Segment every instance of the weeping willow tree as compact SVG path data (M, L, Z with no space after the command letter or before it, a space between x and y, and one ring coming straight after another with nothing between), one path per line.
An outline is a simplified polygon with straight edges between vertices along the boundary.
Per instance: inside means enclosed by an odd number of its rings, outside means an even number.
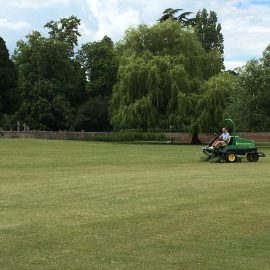
M212 77L208 80L203 82L200 87L200 90L196 93L187 94L183 93L179 93L179 109L180 121L189 126L189 130L193 133L192 142L193 144L199 143L198 135L199 131L205 132L207 133L219 130L221 129L221 124L225 117L229 118L233 115L225 109L227 108L237 83L237 78L233 75L226 73L220 73L217 75Z
M166 128L171 125L175 126L179 123L178 114L178 97L179 89L186 92L191 88L188 75L181 63L181 59L177 59L170 56L154 56L149 52L145 52L139 58L134 54L128 57L126 64L121 65L119 70L120 78L119 82L114 89L111 110L111 121L114 127L123 129L126 128L139 128L143 129L152 128Z
M182 27L179 23L170 20L151 26L142 25L135 29L131 29L127 31L123 40L118 44L116 49L120 57L120 64L118 72L118 82L114 87L110 110L110 117L111 123L115 129L146 129L167 128L170 126L180 128L187 127L194 135L199 128L197 117L196 109L199 105L199 100L204 90L201 86L207 80L221 71L222 65L222 56L217 52L211 52L207 53L202 47L196 36L193 32Z
M206 132L211 132L214 130L221 129L221 120L224 120L225 114L229 119L232 114L226 110L227 107L230 101L231 96L237 82L237 78L231 74L225 73L221 73L218 75L213 77L207 81L202 85L202 95L199 102L198 107L198 115L197 119L201 131Z

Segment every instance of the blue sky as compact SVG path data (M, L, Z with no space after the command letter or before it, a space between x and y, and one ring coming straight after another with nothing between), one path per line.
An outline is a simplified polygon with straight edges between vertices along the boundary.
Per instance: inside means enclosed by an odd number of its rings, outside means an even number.
M183 8L184 10L196 12L200 9L205 8L216 11L219 19L222 25L225 42L225 62L226 68L231 69L244 64L247 59L259 57L270 42L270 0L229 0L225 1L219 0L205 0L207 1L195 0L186 1L178 0L117 0L0 0L0 34L6 41L11 54L12 54L17 40L23 39L29 33L34 30L38 30L44 33L43 25L52 19L57 20L60 18L75 15L81 19L82 23L80 29L82 36L79 43L83 43L101 39L105 34L110 36L115 41L120 40L123 36L125 30L129 27L135 27L140 23L153 24L160 17L164 9L169 7L176 8Z

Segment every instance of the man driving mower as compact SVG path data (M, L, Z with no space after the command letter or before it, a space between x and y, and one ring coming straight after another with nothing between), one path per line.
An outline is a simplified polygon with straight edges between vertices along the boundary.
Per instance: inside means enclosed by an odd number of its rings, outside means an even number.
M230 139L230 135L225 127L223 128L222 129L222 135L213 143L212 148L214 149L220 147L218 146L223 146L223 147L227 146L228 142L229 144Z

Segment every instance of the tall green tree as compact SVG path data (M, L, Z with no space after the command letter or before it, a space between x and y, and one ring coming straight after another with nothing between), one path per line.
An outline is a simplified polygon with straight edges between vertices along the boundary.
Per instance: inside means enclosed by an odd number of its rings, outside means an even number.
M62 18L58 21L53 21L53 20L47 23L44 27L49 29L49 35L52 40L57 40L69 45L69 49L71 54L73 54L74 49L75 48L73 47L78 45L78 39L81 35L79 31L80 21L81 20L74 16L71 16L67 18Z
M227 73L220 73L201 83L197 92L189 93L179 93L179 119L184 125L188 126L193 135L192 139L192 143L194 144L201 143L198 137L199 131L208 133L220 129L220 124L224 118L226 114L226 109L230 101L231 94L234 88L235 84L235 80L234 76Z
M78 53L77 58L84 70L87 77L87 83L86 87L88 95L88 99L81 108L80 113L80 119L79 124L82 129L99 130L108 130L110 126L108 118L108 110L109 104L112 94L112 90L117 80L117 75L118 63L113 42L109 37L105 36L101 41L84 44Z
M117 60L114 48L114 44L112 40L106 35L101 41L83 44L81 49L79 50L77 58L81 64L85 71L88 81L87 88L91 95L94 96L100 95L103 96L111 95L113 86L116 82L116 77L118 66Z
M215 50L219 51L222 55L224 52L224 40L223 35L221 31L222 29L221 25L218 21L217 15L214 11L210 11L209 14L206 9L201 9L203 10L198 11L195 18L195 22L194 27L195 31L205 50L208 52Z
M195 17L189 17L193 12L183 12L182 13L183 9L177 9L167 8L163 13L162 17L157 21L161 22L168 21L166 20L179 21L183 27L192 28L194 29L204 49L208 52L216 50L223 54L224 52L224 40L223 35L221 31L222 30L221 25L218 21L216 12L212 11L208 12L205 8L197 12Z
M79 64L75 61L71 55L71 51L73 44L68 41L52 37L48 38L43 37L39 32L34 32L27 36L27 40L18 42L17 47L15 51L14 60L19 72L19 87L22 98L22 103L20 108L15 117L22 122L26 123L33 129L43 129L48 130L69 129L73 130L76 125L77 112L80 105L85 99L85 79L84 74Z
M239 127L239 129L249 131L270 131L270 57L270 44L265 50L262 57L257 60L251 60L247 62L245 66L237 70L238 83L235 87L230 105L228 109L228 112L232 113Z
M1 123L1 119L4 117L5 119L4 115L9 115L13 113L17 109L18 99L18 94L16 90L17 78L17 74L16 69L12 60L10 59L8 50L7 49L4 39L0 37L0 126L4 124L5 123Z
M118 51L122 52L118 76L119 80L114 89L113 94L110 111L111 123L116 129L133 128L149 129L158 128L166 128L173 126L181 128L186 127L196 136L200 125L194 120L197 116L196 111L190 111L181 106L186 106L186 102L194 101L191 106L196 109L199 105L199 100L193 97L201 98L201 91L200 84L220 72L222 64L222 58L220 54L211 52L207 54L197 39L196 35L192 31L188 31L180 27L178 22L168 20L150 27L142 25L136 29L132 29L127 32L122 43L118 45ZM190 118L191 113L195 118Z
M181 9L176 9L168 8L164 10L163 13L162 17L157 21L162 22L163 22L167 20L172 20L176 21L177 19L177 18L176 14L180 12L181 11L183 10Z
M169 20L176 21L182 22L181 23L184 27L188 27L193 26L195 22L195 18L189 18L189 16L193 13L188 11L187 12L183 12L182 13L183 9L178 9L166 8L168 9L164 10L162 17L157 21L162 22Z

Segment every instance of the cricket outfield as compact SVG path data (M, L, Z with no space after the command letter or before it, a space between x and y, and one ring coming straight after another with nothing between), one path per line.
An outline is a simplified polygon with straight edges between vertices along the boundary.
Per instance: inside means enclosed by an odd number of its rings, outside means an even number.
M255 163L244 162L231 164L204 163L200 161L201 146L110 143L95 142L0 139L0 270L79 269L143 269L226 270L230 269L253 270L270 270L270 147L264 146L261 150L268 156Z

